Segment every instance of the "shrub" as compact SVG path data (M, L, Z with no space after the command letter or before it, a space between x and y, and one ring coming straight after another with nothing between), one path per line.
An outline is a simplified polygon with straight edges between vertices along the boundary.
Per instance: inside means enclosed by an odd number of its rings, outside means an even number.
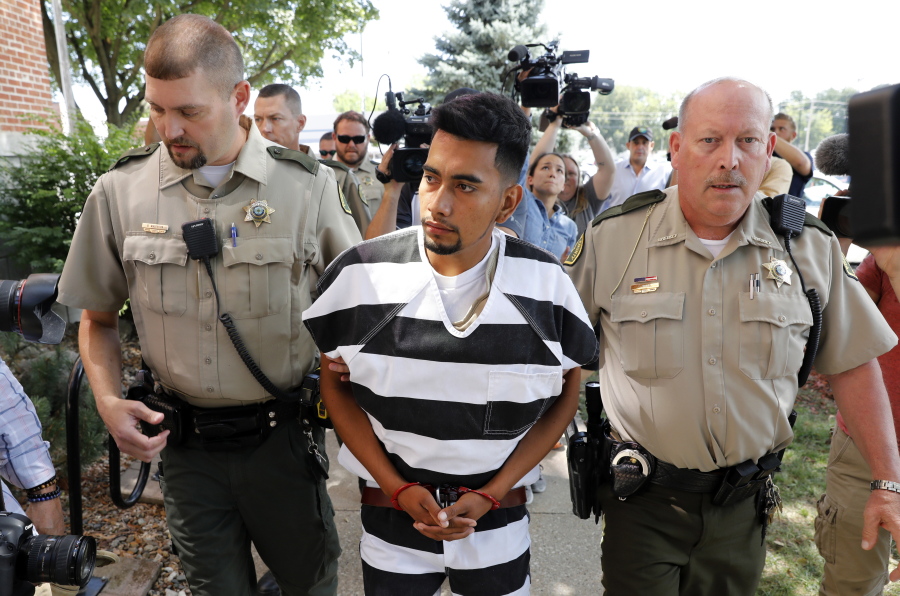
M36 137L33 149L12 159L3 157L0 163L0 237L13 252L12 256L18 264L42 272L61 272L77 221L85 201L99 176L108 170L125 151L140 144L132 126L126 129L109 128L109 135L104 139L98 137L89 123L78 118L71 136L64 134L59 123L52 123L50 130L32 130L25 134Z

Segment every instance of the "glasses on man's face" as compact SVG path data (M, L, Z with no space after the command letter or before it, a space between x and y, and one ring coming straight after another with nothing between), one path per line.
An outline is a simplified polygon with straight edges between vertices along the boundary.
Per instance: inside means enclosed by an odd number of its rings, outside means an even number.
M358 145L362 144L366 139L365 135L352 136L348 135L337 135L337 139L340 143L344 144L348 144L352 141L354 143Z
M326 158L331 156L335 156L336 150L324 150L320 149L319 151L321 156Z

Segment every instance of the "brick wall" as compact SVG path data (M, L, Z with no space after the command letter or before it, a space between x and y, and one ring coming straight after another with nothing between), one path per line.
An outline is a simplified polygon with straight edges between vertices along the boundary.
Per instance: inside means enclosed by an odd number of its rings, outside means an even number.
M0 87L0 131L20 132L39 125L33 122L24 121L19 117L24 114L44 114L53 108L50 81L49 68L46 57L39 4L37 0L0 0Z

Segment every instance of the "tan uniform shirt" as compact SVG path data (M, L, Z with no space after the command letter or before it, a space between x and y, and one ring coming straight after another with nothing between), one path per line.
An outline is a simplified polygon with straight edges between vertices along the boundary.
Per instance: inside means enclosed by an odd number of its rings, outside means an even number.
M360 193L363 200L368 206L369 213L373 216L377 212L384 194L384 185L376 179L375 173L377 166L371 160L365 160L353 171L360 183Z
M707 471L740 463L786 447L793 437L788 420L797 392L797 378L812 320L810 307L802 290L797 270L784 249L783 239L773 232L759 192L718 258L713 259L685 220L679 204L677 187L667 189L665 201L600 221L588 231L569 259L570 273L593 324L600 323L600 382L604 405L613 425L624 439L638 442L659 458L681 467ZM815 366L820 373L833 374L859 366L891 348L898 341L844 261L836 238L815 227L806 226L801 236L792 240L792 250L807 287L817 289L823 309L823 328ZM783 260L792 272L791 284L778 285L763 266L772 257ZM750 298L749 278L759 272L762 283L758 294ZM638 293L647 276L657 276L657 291Z
M249 373L217 318L216 298L206 268L198 261L188 259L181 225L204 217L214 221L220 253L210 260L221 300L219 309L230 314L251 356L274 384L284 389L296 387L317 362L316 347L302 323L300 314L310 306L316 279L339 253L361 241L353 219L342 205L332 171L304 155L306 166L292 160L275 158L291 151L272 145L252 126L229 179L213 190L198 173L174 165L165 148L145 148L146 156L128 159L99 179L83 209L59 286L59 301L66 305L98 311L117 311L129 296L144 359L163 384L191 397L194 404L213 407L265 400L268 395ZM246 208L256 199L268 202L270 223L245 222ZM164 233L151 233L148 224L166 226ZM233 221L239 233L234 247L230 230Z
M351 170L344 164L335 160L321 160L324 164L333 170L339 188L345 199L360 233L363 237L374 213L370 212L367 205L363 202L361 192L361 184Z
M788 193L793 176L793 171L790 165L786 160L773 156L771 160L771 166L760 185L759 192L767 196L772 197Z

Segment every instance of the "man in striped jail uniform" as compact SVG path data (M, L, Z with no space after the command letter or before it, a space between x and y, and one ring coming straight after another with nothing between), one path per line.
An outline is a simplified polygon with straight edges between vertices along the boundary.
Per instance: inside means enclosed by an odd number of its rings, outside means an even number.
M493 93L460 97L433 110L433 137L420 190L422 225L367 241L345 252L320 279L318 299L303 317L322 353L321 393L337 430L345 442L338 461L368 482L363 495L361 552L366 594L433 595L448 575L454 595L528 594L530 545L524 487L538 479L537 464L553 446L578 407L580 365L595 358L599 346L574 287L553 255L494 229L508 218L523 197L516 178L526 156L531 125L513 101ZM349 366L349 383L343 382L335 358Z

